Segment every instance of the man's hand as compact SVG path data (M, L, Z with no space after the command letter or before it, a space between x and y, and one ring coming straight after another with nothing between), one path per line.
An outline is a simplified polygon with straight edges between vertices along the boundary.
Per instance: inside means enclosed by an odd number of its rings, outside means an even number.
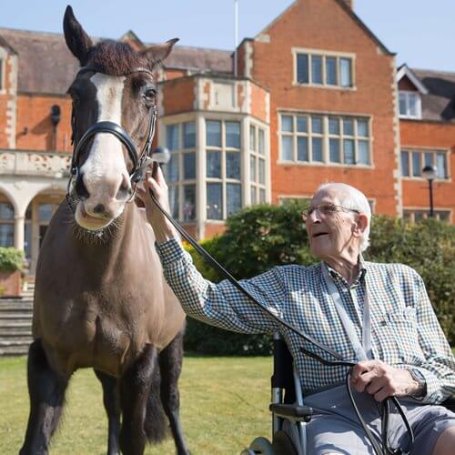
M411 396L418 392L420 387L419 383L413 378L408 370L395 368L379 360L361 361L353 367L351 375L351 382L355 390L359 392L366 392L374 396L376 401L381 402L388 397L393 396L401 397L402 396Z

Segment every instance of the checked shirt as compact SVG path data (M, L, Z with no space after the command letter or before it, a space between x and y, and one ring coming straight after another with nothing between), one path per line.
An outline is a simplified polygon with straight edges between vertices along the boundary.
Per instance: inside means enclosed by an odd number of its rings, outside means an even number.
M426 379L427 393L421 402L428 403L440 403L455 392L455 360L435 315L422 280L415 270L402 264L385 264L362 262L362 270L357 281L350 286L336 271L329 271L341 297L342 303L355 328L357 336L361 339L363 306L366 291L370 307L371 337L373 358L381 360L394 367L418 369ZM279 332L286 341L293 358L305 393L310 393L344 383L347 369L342 367L325 366L299 351L300 345L328 360L335 360L328 354L302 339L261 310L227 280L214 284L204 279L194 266L190 255L184 251L177 240L173 239L155 246L161 259L166 279L180 301L186 313L199 320L221 328L237 332L250 334ZM269 271L250 279L239 281L261 304L278 316L324 345L339 353L345 360L357 361L350 339L346 334L323 276L322 263L309 266L289 265L274 267Z

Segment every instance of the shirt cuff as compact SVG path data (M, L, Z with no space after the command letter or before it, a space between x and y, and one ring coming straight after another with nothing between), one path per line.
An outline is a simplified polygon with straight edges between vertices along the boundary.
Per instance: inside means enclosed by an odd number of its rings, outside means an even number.
M183 259L184 255L184 251L178 239L173 238L164 242L159 244L155 242L155 247L162 263L163 267Z

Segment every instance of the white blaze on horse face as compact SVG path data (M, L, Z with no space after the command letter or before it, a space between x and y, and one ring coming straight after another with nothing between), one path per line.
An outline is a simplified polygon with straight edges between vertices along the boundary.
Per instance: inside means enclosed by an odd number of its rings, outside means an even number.
M125 160L121 142L113 135L109 133L97 133L89 151L87 159L81 167L84 184L89 194L88 198L83 202L83 206L76 214L77 223L89 229L99 229L108 224L123 212L126 200L117 200L116 196L122 184L129 183L129 175ZM97 73L90 78L96 89L99 115L97 121L110 121L122 125L122 97L125 77L116 77ZM103 210L99 210L102 205Z

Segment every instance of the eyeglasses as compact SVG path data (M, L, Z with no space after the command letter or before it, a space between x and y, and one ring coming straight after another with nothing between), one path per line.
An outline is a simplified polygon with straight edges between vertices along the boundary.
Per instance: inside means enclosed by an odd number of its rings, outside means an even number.
M336 213L343 212L349 212L358 214L361 212L358 210L345 207L338 205L328 203L324 203L317 206L313 206L302 212L302 216L305 221L317 210L321 214L325 216L330 216Z

